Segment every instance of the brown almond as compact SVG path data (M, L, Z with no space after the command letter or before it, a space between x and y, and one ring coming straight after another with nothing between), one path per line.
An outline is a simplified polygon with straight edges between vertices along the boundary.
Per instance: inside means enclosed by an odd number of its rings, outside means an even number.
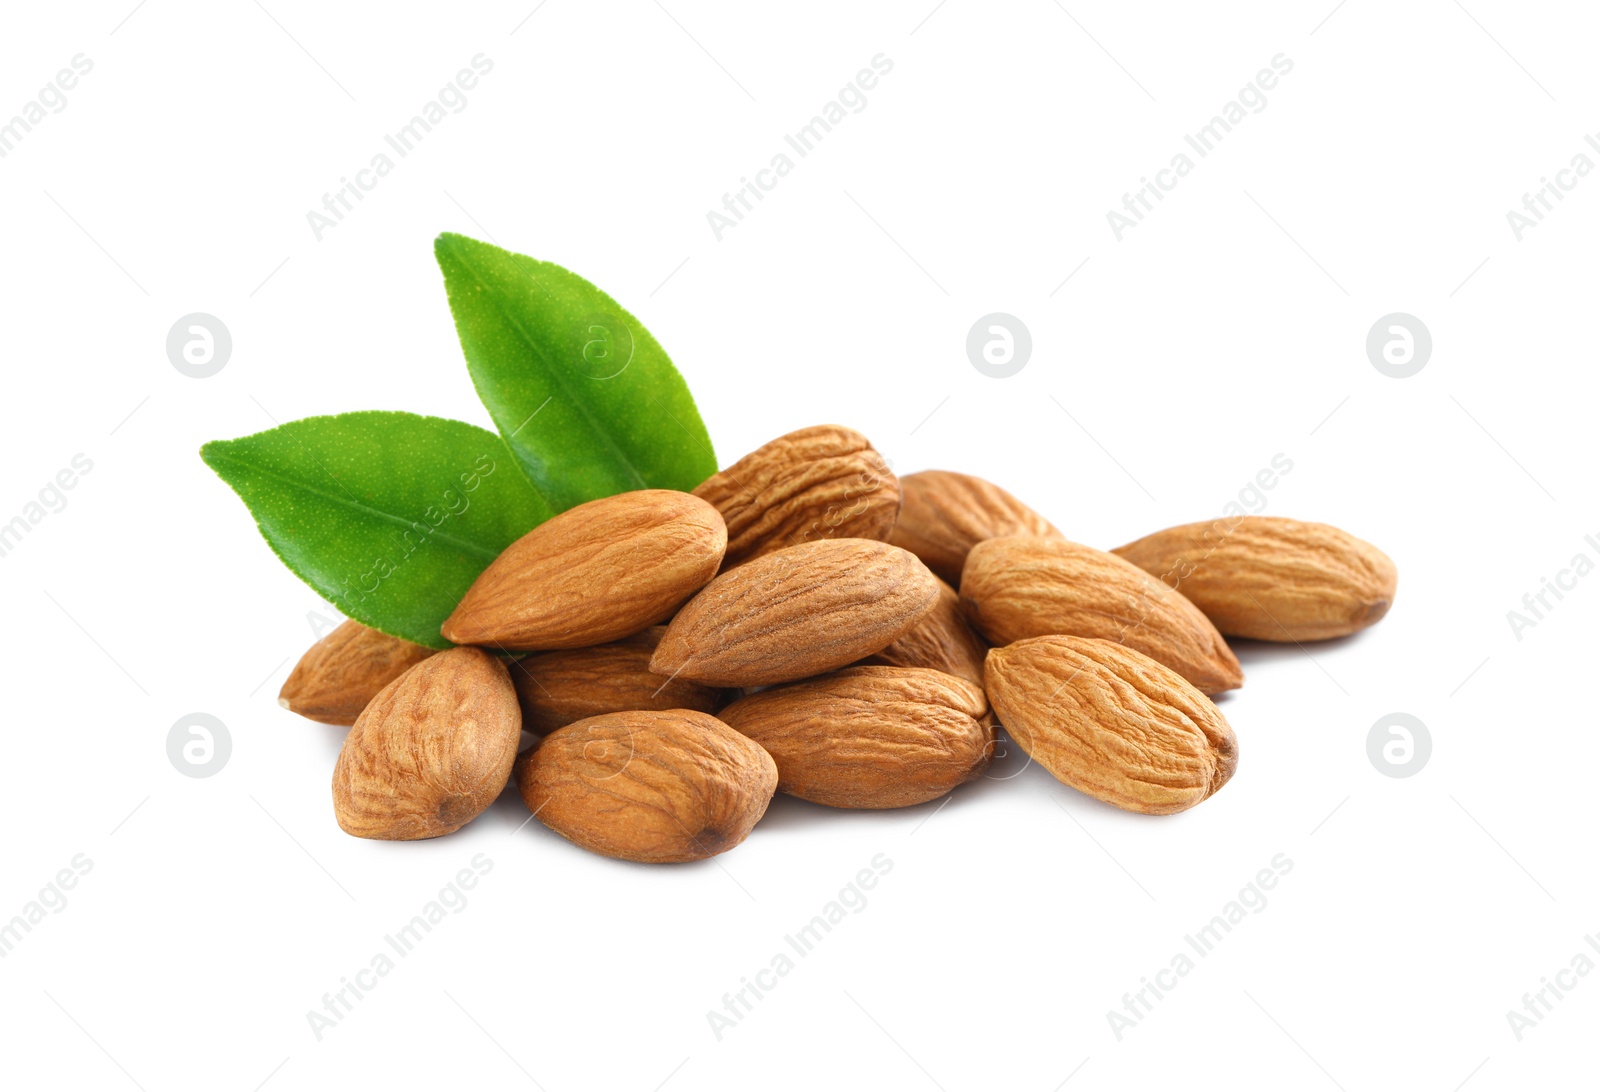
M1139 652L1110 641L1046 635L991 650L986 661L986 689L1001 722L1023 750L1063 783L1122 809L1149 814L1170 814L1190 808L1214 794L1233 776L1239 758L1234 732L1213 703L1179 675Z
M803 544L772 552L722 574L686 604L668 626L649 666L654 673L713 686L757 686L793 681L842 667L884 648L908 632L938 602L938 581L914 555L886 543L857 539L832 539Z
M625 493L584 503L556 516L517 540L482 572L442 628L443 637L458 644L489 645L509 650L538 650L583 647L620 639L664 620L717 573L726 544L726 528L714 507L687 492L653 489Z
M1213 694L1240 686L1243 678L1237 659L1207 617L1182 595L1118 556L1061 539L1015 536L984 541L971 550L960 591L963 610L978 631L996 646L1029 638L1054 634L1113 640L1145 654L1177 672L1204 693Z
M310 647L295 666L280 691L279 705L306 718L328 724L350 726L379 691L414 665L434 654L435 650L384 634L353 620L346 620Z
M991 729L981 722L988 704L981 687L930 668L852 667L791 685L771 688L735 702L722 711L721 719L768 751L777 765L779 791L819 804L843 808L896 808L927 802L978 776L989 761L993 738Z
M340 828L357 837L399 840L431 838L453 832L485 810L506 786L520 741L520 712L507 669L498 659L478 648L455 648L425 659L387 686L370 702L346 737L333 777L333 803Z
M574 722L597 715L634 710L688 709L713 714L725 703L724 691L679 679L666 679L649 671L649 663L665 627L653 628L617 642L585 648L547 651L526 656L509 667L522 709L524 730L541 736Z
M899 483L885 461L862 434L839 425L820 425L791 432L757 449L695 488L694 494L715 506L727 522L728 542L724 565L730 567L778 549L824 538L887 539L901 504Z
M1320 640L1348 635L1379 621L1388 611L1396 593L1397 571L1393 562L1376 547L1333 526L1277 517L1245 516L1184 525L1158 532L1112 551L1187 596L1225 635L1277 642Z
M972 630L961 609L957 593L941 579L939 583L939 598L934 608L921 618L911 630L881 651L861 661L862 665L878 665L929 668L961 678L981 687L983 680L983 664L988 645Z
M619 712L585 719L556 730L516 761L516 784L526 804L547 827L585 849L610 857L646 863L686 862L712 857L741 843L764 813L777 786L777 768L765 750L712 716L689 710Z
M899 517L888 540L916 554L935 574L953 586L960 586L964 563L971 548L982 540L1010 535L1059 536L1059 532L1039 514L1005 490L981 478L949 471L931 470L912 474L901 478L903 499Z

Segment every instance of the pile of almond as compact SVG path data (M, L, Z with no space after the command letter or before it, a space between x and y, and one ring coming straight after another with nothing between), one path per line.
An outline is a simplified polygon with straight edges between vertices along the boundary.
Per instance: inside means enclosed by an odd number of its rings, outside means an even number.
M308 650L283 687L280 704L315 721L352 725L334 771L333 802L340 827L359 837L412 840L451 833L487 809L512 779L531 812L559 835L600 854L646 863L700 860L742 843L777 791L840 808L897 808L933 800L981 774L992 757L999 727L1060 782L1126 810L1161 815L1188 809L1220 790L1238 767L1238 741L1209 695L1240 687L1243 675L1225 637L1298 643L1348 635L1382 618L1395 596L1396 567L1380 550L1332 526L1248 515L1171 528L1109 552L1072 542L1011 494L979 478L938 470L897 478L863 436L840 426L817 426L776 439L687 493L644 489L582 504L529 531L483 571L441 630L457 647L437 653L348 621ZM518 755L524 730L538 740Z

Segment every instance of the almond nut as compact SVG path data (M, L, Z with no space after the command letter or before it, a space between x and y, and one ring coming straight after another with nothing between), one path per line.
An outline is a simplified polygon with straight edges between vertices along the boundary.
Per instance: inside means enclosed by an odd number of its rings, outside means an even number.
M340 828L357 837L398 840L431 838L453 832L485 810L506 786L519 744L521 717L507 668L493 656L476 648L455 648L430 656L384 688L363 711L344 741L333 777L333 803Z
M1388 611L1396 592L1397 571L1393 562L1376 547L1330 525L1274 517L1246 516L1172 527L1112 551L1186 595L1225 635L1269 641L1296 642L1345 636L1378 622Z
M988 707L982 689L964 680L926 668L853 667L790 685L771 688L734 702L720 714L724 721L762 746L777 763L778 790L815 803L842 808L897 808L933 800L979 775L989 761L993 740L991 729L980 722Z
M770 442L703 482L693 493L717 508L727 524L728 544L724 566L731 567L774 550L823 538L887 539L901 504L899 483L883 458L862 434L835 424L800 429Z
M481 573L441 629L445 638L458 644L490 645L509 650L541 650L596 645L626 637L663 620L715 575L726 547L726 528L713 506L687 493L652 488L586 502L556 516L517 540Z
M655 627L613 643L578 649L555 650L532 654L512 664L509 670L521 704L524 730L541 736L579 720L607 713L641 710L687 709L714 714L725 702L724 691L679 679L665 679L649 671L649 662L665 628Z
M1238 750L1234 733L1214 704L1179 675L1138 652L1112 641L1046 635L991 650L986 661L986 690L1003 725L1025 752L1063 783L1122 809L1150 814L1170 814L1192 807L1215 793L1231 778L1237 766Z
M649 667L655 673L713 686L757 686L793 681L842 667L884 648L908 632L938 602L938 581L914 555L886 543L857 539L828 539L774 551L720 575L684 606L667 627Z
M1061 539L1015 536L984 541L971 550L960 591L963 609L977 630L996 646L1028 638L1056 634L1116 641L1165 664L1208 695L1241 686L1242 674L1238 661L1212 623L1182 595L1118 556Z
M903 501L898 520L888 540L916 554L935 574L953 586L960 586L965 559L973 546L986 539L1010 535L1059 536L1059 532L1039 514L1005 490L979 477L948 471L932 470L911 474L901 479Z
M765 812L778 782L773 758L753 742L707 714L687 710L616 712L581 720L553 732L516 762L516 783L525 803L547 827L583 848L610 857L646 863L686 862L712 857L741 843Z
M380 632L348 619L306 650L284 684L278 698L280 706L304 717L327 724L351 726L373 697L407 670L436 651Z
M941 579L939 583L939 598L934 608L921 618L911 630L881 651L862 660L860 664L929 668L961 678L981 687L983 680L983 663L988 646L972 629L962 612L957 593Z

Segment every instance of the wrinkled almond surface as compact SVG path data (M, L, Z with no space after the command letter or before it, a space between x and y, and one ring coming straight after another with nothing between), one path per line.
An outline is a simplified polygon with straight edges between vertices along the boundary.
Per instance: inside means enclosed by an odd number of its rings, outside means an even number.
M667 679L649 672L649 663L665 627L653 628L617 642L585 648L548 651L527 656L509 666L523 711L523 729L540 736L582 719L607 713L640 710L688 709L713 714L725 701L724 691L679 679Z
M888 541L915 553L935 574L953 586L960 586L965 559L973 546L986 539L1011 535L1059 536L1059 532L1039 514L1005 490L979 477L948 471L932 470L911 474L901 479L903 498L900 514Z
M516 541L482 572L442 628L443 637L458 644L489 645L512 651L584 647L620 639L664 620L717 573L727 540L722 518L711 505L690 494L671 490L640 490L588 502L557 515Z
M546 826L581 847L603 855L637 862L662 863L693 861L713 856L740 844L765 811L776 788L777 774L772 758L756 744L710 715L687 710L612 713L582 720L555 731L516 761L516 782L525 803Z
M960 591L961 606L977 630L996 646L1027 638L1055 634L1113 640L1145 654L1177 672L1203 692L1209 695L1240 686L1243 680L1238 661L1219 632L1192 602L1134 565L1110 553L1060 539L1017 536L987 540L971 550Z
M340 828L357 837L402 840L429 838L453 832L486 809L506 786L520 741L521 718L516 695L504 664L476 647L442 651L416 665L377 694L346 737L333 777L333 803Z
M1237 766L1238 750L1234 733L1214 704L1180 676L1140 653L1114 642L1061 636L1027 639L989 652L986 664L987 693L1005 729L1027 754L1064 783L1118 807L1148 814L1169 814L1190 808L1214 794L1231 778Z
M894 473L862 434L836 424L801 429L773 440L702 483L693 493L716 507L727 524L726 568L781 548L826 538L887 539L900 507L900 488Z
M983 662L988 646L972 629L961 610L957 592L941 580L939 584L939 598L934 608L921 618L911 630L881 651L863 660L861 664L929 668L959 677L981 687L983 680Z
M816 803L843 808L896 808L932 800L979 775L990 759L992 730L980 722L988 703L980 687L944 673L922 668L854 667L791 685L771 688L732 703L720 715L729 725L757 742L777 762L778 790Z
M714 686L758 686L798 680L844 666L883 649L909 631L938 601L938 581L914 555L886 543L857 539L831 539L794 546L759 557L719 576L685 605L667 627L649 667L655 673Z
M1178 526L1145 537L1113 552L1185 594L1225 635L1281 642L1316 640L1345 636L1373 624L1386 614L1396 593L1397 571L1393 562L1374 546L1333 526L1275 517L1246 516Z
M434 654L435 650L379 632L353 620L346 620L307 650L289 676L279 693L279 705L297 714L322 723L350 726L380 690L413 666Z

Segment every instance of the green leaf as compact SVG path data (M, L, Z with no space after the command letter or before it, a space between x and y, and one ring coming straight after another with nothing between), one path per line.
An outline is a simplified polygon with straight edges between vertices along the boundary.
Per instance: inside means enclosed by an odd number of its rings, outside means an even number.
M434 648L450 648L439 628L479 573L511 543L554 513L518 472L498 435L462 422L406 413L373 411L307 418L243 438L207 443L200 457L242 497L270 546L294 573L351 618L389 634Z
M458 333L476 389L529 481L558 512L592 499L646 487L691 490L718 470L709 436L682 376L644 326L597 287L566 269L449 232L438 237L435 248Z

